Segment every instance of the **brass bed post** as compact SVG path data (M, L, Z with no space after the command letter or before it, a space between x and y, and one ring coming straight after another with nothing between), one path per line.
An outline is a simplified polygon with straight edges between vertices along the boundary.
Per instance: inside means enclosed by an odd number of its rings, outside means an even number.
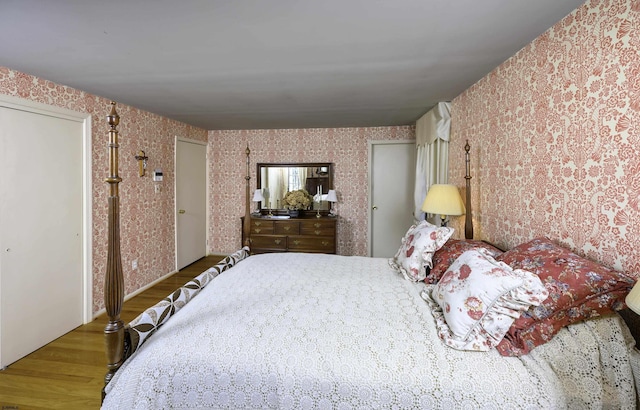
M251 194L250 185L250 150L248 144L245 151L246 157L246 174L245 178L246 184L245 212L243 223L243 233L244 241L243 246L250 246L251 241L250 238L250 229L251 217L250 192Z
M108 372L105 376L105 387L111 380L114 374L123 363L125 337L124 324L120 317L124 296L124 284L120 248L120 233L119 194L118 185L122 180L118 175L118 132L116 128L119 123L119 116L116 111L116 103L111 101L111 110L107 118L109 126L109 176L104 180L109 184L110 194L108 201L108 250L104 289L104 298L105 306L108 317L108 322L104 330ZM105 393L104 388L102 393L103 399Z
M471 196L471 189L470 182L471 178L470 171L470 146L467 139L464 149L465 149L466 175L465 173L466 186L466 190L465 205L466 209L465 222L465 239L473 239L473 223L472 219Z

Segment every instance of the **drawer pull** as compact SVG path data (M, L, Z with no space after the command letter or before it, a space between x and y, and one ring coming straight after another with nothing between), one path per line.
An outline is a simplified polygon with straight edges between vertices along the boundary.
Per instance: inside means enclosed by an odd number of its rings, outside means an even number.
M275 244L279 245L281 243L281 239L276 239L274 240Z
M313 232L317 235L320 235L322 231L320 230L316 230Z
M256 228L255 231L256 233L260 233L261 232L261 228Z
M295 240L292 242L296 245L299 245L300 243L300 241L299 240Z
M253 223L255 224L253 225L260 226L261 226L262 223L258 221L257 221Z
M329 245L329 241L323 241L321 242L324 247L325 245L325 247Z
M320 223L316 223L315 222L314 227L318 228L322 225Z
M285 226L283 227L285 231L288 231L292 228L289 226Z

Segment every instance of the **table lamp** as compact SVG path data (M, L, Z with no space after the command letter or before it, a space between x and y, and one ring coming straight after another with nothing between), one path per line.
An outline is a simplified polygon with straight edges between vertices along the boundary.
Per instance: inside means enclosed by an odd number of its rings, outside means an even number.
M626 297L625 301L628 307L637 314L640 315L640 281L637 281L631 291Z
M262 190L260 189L256 189L254 192L253 198L252 201L255 202L257 207L255 212L253 213L256 215L261 214L260 209L257 204L259 202L263 202L265 199L262 193Z
M338 201L336 191L334 190L329 190L326 199L330 204L329 207L329 216L336 216L335 210L333 209L332 204Z
M446 216L457 216L465 214L465 207L460 195L458 189L455 185L445 184L435 184L431 185L422 205L421 210L427 213L441 215L441 226L446 226L447 224Z

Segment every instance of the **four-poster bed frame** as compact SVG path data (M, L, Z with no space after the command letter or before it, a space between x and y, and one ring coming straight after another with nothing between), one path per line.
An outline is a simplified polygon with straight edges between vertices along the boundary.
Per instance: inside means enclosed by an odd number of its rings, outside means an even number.
M119 192L118 185L122 180L118 174L118 132L117 128L120 118L116 111L116 103L112 101L110 113L107 117L109 128L109 175L105 180L109 185L108 212L108 250L104 289L104 300L108 321L104 329L107 363L107 372L104 379L106 387L120 367L142 342L140 335L140 328L134 329L130 324L125 326L120 316L122 310L124 298L124 282L120 248L120 225ZM246 156L245 197L245 215L243 227L245 241L243 249L237 252L244 252L239 259L234 259L235 254L225 258L224 264L220 264L210 270L216 270L211 277L229 268L236 262L248 254L247 246L251 245L250 230L251 210L250 197L250 151L248 145L245 151ZM473 239L473 224L471 215L470 162L470 148L468 140L465 147L466 176L465 174L466 187L465 204L466 208L465 235L467 239ZM623 315L632 330L634 326L638 327L638 315ZM167 298L179 297L179 289ZM145 330L149 335L155 331L155 327L149 331L148 325ZM160 326L164 321L159 320L154 326ZM102 393L103 400L105 395L104 387ZM199 281L194 287L200 287Z
M131 336L120 317L124 299L124 281L121 257L120 242L119 184L123 180L118 174L119 159L118 154L118 139L119 133L117 129L120 119L116 109L116 103L111 101L111 109L107 119L109 127L109 175L105 180L109 185L108 212L108 238L107 267L105 276L104 299L108 322L104 330L108 371L105 376L105 386L110 382L114 374L131 354ZM245 215L243 219L244 246L250 247L251 196L250 151L248 145L245 150L246 159L245 190ZM465 237L470 240L473 236L473 230L471 214L470 175L470 147L467 140L465 147L466 175L466 188L465 205L467 210L465 224Z
M118 133L117 128L120 118L116 111L116 103L111 101L111 110L107 118L109 126L109 175L105 181L109 184L110 190L108 201L108 242L107 265L104 288L104 299L108 322L104 330L106 347L107 363L108 372L105 376L105 386L109 383L115 373L126 359L129 343L125 336L125 329L124 324L120 317L124 299L124 283L120 247L119 189L118 185L122 180L118 175Z
M109 185L108 212L108 241L107 260L104 289L104 299L108 322L104 329L107 363L107 372L104 379L105 386L109 383L116 372L134 351L136 347L132 345L132 337L136 337L124 323L120 317L124 300L124 281L121 256L120 235L119 184L123 179L118 175L119 155L118 132L117 128L120 118L116 110L116 103L111 101L111 110L107 117L109 138L108 146L109 152L109 175L105 180ZM246 191L245 214L243 228L246 247L250 244L250 219L251 214L250 203L250 150L248 146L245 151L246 157L246 174L245 179ZM229 265L228 258L224 258L226 263L220 270L226 269L232 265L233 261ZM102 396L104 400L105 391L103 387Z

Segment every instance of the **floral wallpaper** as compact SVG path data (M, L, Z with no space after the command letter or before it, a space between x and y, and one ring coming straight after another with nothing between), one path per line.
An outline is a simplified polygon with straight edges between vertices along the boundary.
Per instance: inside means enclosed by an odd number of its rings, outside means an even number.
M244 213L245 149L248 143L252 151L251 160L252 190L255 186L256 162L334 162L334 183L339 195L338 254L367 255L367 216L368 140L410 140L414 138L414 126L363 128L237 131L206 131L119 103L117 109L121 118L119 128L120 175L123 180L119 185L121 209L121 244L123 271L125 279L125 294L130 294L175 270L174 173L175 136L204 142L208 141L209 181L209 253L228 254L238 249L241 241L240 218ZM91 114L92 118L93 252L93 313L104 309L103 292L107 253L107 207L108 185L103 181L108 173L108 127L105 119L110 109L110 100L0 66L0 94L8 95ZM146 177L138 177L138 165L133 155L143 149L149 158ZM164 175L160 193L155 193L150 171L161 167ZM133 260L138 261L138 269L132 270Z
M507 248L543 234L583 255L637 276L640 271L640 26L640 3L632 0L592 0L583 5L452 101L452 137L450 149L450 181L464 188L464 142L468 139L472 147L472 198L476 236ZM368 140L413 140L414 127L215 131L202 130L125 105L119 105L120 122L122 255L127 295L174 270L174 145L176 136L208 142L209 180L209 253L230 253L240 247L240 219L244 206L245 146L251 148L251 190L255 188L256 162L334 162L334 183L339 197L338 254L366 256ZM93 162L93 311L103 309L102 292L106 258L107 176L107 99L0 66L0 93L92 114ZM162 191L156 195L150 175L138 177L134 153L143 149L149 157L148 169L163 168ZM464 218L454 218L452 224L461 232ZM132 260L138 259L138 270L131 270Z
M118 104L117 109L121 118L119 127L120 157L119 175L124 179L119 185L121 208L121 242L123 271L125 278L125 295L133 292L167 274L175 271L174 198L174 148L176 136L201 141L207 141L206 131L128 106ZM103 181L108 174L108 128L106 117L110 109L110 100L61 85L4 67L0 67L0 94L8 95L91 114L93 184L93 256L93 313L103 309L103 286L107 254L107 211L108 184ZM146 177L138 177L138 166L134 156L140 150L144 150L149 158ZM150 171L156 168L164 169L161 193L155 193ZM132 270L132 261L138 259L138 270Z
M468 139L472 148L472 198L476 236L509 248L537 236L544 235L593 260L637 276L640 272L640 2L631 0L593 0L584 4L452 101L451 182L464 187L464 142Z
M368 140L413 140L415 136L415 126L393 127L310 129L209 131L209 173L210 209L209 244L211 253L231 253L241 246L241 226L240 217L244 215L246 160L245 150L248 144L250 151L251 193L256 187L256 163L267 162L332 162L334 167L334 184L339 200L336 206L339 217L337 225L337 254L367 256L368 206Z

